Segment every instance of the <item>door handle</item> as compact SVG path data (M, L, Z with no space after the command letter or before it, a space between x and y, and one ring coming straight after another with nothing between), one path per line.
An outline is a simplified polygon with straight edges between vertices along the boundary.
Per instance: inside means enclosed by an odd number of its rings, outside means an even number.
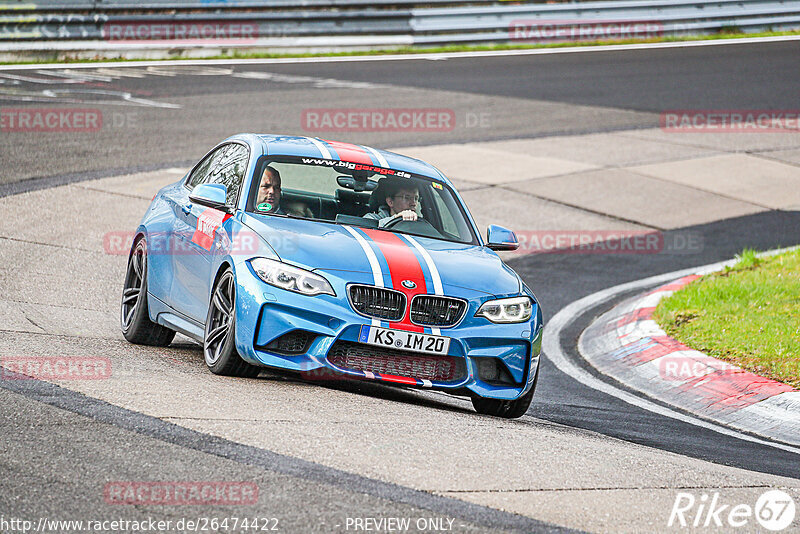
M192 209L192 205L190 202L190 204L182 206L181 209L183 212L183 213L188 215L191 211Z

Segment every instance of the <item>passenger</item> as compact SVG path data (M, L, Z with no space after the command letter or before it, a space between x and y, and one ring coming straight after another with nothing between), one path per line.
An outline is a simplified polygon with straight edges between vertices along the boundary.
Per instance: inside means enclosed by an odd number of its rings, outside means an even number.
M405 221L416 221L419 216L417 215L416 208L419 201L419 195L417 186L411 181L405 179L391 178L383 178L385 194L384 203L379 206L376 212L367 213L362 217L379 221L379 226L383 226L392 219L401 217Z

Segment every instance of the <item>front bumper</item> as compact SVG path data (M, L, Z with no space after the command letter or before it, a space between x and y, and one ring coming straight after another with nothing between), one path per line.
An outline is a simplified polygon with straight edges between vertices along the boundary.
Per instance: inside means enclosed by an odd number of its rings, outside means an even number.
M347 280L325 273L338 296L320 295L311 297L273 287L263 282L245 262L237 267L237 290L236 342L240 355L251 364L300 372L313 377L342 376L439 389L458 394L474 394L482 397L506 400L513 400L527 393L532 386L540 358L542 329L541 311L537 302L531 321L515 324L495 324L474 315L480 305L492 296L454 295L468 300L469 308L460 323L451 328L441 328L439 335L451 338L448 356L458 363L459 374L448 380L431 380L394 373L375 373L339 367L328 359L336 343L357 343L361 325L370 324L370 320L358 314L351 308L345 293L347 283L371 284L371 274L348 271ZM299 331L309 333L310 340L301 353L291 353L266 346L288 334ZM500 371L501 379L491 372L492 366ZM431 358L420 353L420 358ZM386 321L381 326L390 327ZM433 333L427 327L425 333Z

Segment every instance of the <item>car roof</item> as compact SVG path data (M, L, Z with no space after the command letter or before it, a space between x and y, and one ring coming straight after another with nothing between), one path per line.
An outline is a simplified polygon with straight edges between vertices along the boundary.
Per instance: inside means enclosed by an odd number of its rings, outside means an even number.
M392 152L366 146L311 137L274 134L240 134L229 139L247 141L254 145L261 144L263 155L289 155L338 160L360 163L418 174L434 178L452 185L446 177L435 167L421 160Z

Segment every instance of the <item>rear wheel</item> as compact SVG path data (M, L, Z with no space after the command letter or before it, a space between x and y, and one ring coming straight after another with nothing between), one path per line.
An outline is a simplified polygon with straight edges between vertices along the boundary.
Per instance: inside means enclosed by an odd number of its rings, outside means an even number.
M125 338L131 343L155 346L168 346L174 338L175 332L165 327L152 322L149 317L147 301L147 248L145 238L140 238L136 243L134 250L129 259L123 290L120 319L122 332Z
M477 412L481 414L511 419L523 416L529 408L537 385L539 372L538 364L534 380L534 382L529 392L523 396L515 400L508 401L495 399L491 399L475 396L471 399L474 407Z
M249 364L240 357L235 346L235 336L236 296L235 279L232 270L228 269L222 275L213 289L205 327L203 348L205 361L209 369L215 374L227 376L248 377L256 377L259 373L261 368Z

